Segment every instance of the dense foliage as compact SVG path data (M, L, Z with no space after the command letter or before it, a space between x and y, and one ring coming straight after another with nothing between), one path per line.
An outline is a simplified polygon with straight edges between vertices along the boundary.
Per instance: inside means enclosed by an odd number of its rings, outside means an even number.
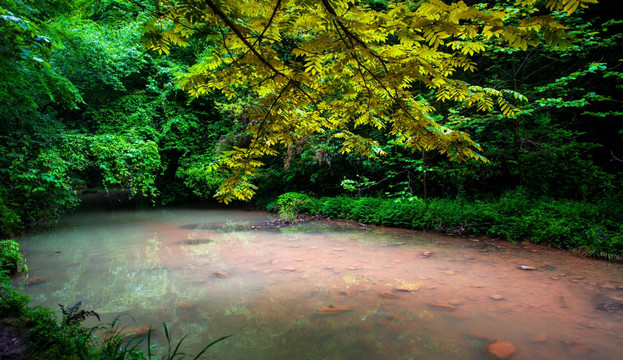
M623 156L621 116L621 20L612 1L507 1L446 4L440 1L263 1L257 2L114 0L0 0L0 71L5 79L0 85L0 180L0 234L10 236L46 219L54 219L78 205L80 192L91 189L126 190L128 196L146 196L154 205L218 196L224 200L256 196L260 202L289 191L318 197L349 195L433 204L446 201L482 204L483 209L519 187L528 200L564 211L573 202L584 208L614 206L620 197ZM489 229L490 235L547 241L531 233ZM583 247L564 227L553 244L567 242L565 247ZM298 194L284 203L310 203ZM596 224L615 221L610 210ZM585 224L594 221L586 212Z
M278 147L291 147L310 136L318 135L339 145L338 153L372 157L387 155L382 146L386 142L412 151L422 149L442 153L452 160L485 159L479 152L482 148L457 126L447 126L442 112L446 102L456 103L463 109L487 112L497 109L505 117L515 117L525 96L504 86L488 86L478 77L464 75L477 69L475 58L497 49L526 51L528 47L542 44L548 48L569 46L564 27L554 15L567 16L594 0L551 0L547 2L547 14L532 0L490 5L486 2L470 6L464 2L421 1L413 3L398 1L369 2L340 0L304 1L251 1L221 2L209 0L160 0L157 15L148 24L146 39L148 47L169 54L172 45L187 45L192 36L209 34L207 50L180 79L180 86L198 98L218 90L238 107L243 109L248 120L245 142L224 153L210 168L226 177L215 195L226 203L234 199L249 200L257 188L252 182L265 156L278 154ZM448 114L447 121L462 123L464 116ZM375 130L384 134L386 140L374 135Z
M551 198L531 199L523 187L504 194L496 200L482 201L435 199L427 203L417 198L406 199L402 198L396 199L365 197L338 197L312 198L304 194L288 193L280 196L274 205L269 203L269 208L275 207L285 217L296 217L303 214L314 215L318 214L328 218L347 219L363 223L444 232L460 236L475 235L486 236L513 241L526 240L558 248L575 249L586 255L607 258L615 258L623 255L623 207L620 201L615 201L593 204L568 200L558 200Z

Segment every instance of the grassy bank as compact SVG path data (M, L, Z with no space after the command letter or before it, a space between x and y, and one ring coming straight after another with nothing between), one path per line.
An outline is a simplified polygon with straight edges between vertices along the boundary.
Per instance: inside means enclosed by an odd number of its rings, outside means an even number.
M579 250L583 255L611 259L620 259L623 254L623 203L615 199L611 199L598 202L584 202L546 198L532 199L520 188L498 198L486 201L458 199L431 199L426 202L420 198L392 199L365 197L333 197L313 198L301 193L286 193L267 205L268 210L278 211L285 217L294 217L300 214L321 215L327 218L340 218L370 224L432 231L451 232L461 235L474 234L516 241L525 240L558 248Z

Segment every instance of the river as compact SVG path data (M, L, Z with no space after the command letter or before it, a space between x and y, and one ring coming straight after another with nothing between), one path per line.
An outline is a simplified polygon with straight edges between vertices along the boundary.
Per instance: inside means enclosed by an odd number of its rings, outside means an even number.
M578 257L571 253L524 243L515 244L483 238L456 238L436 234L334 221L314 221L281 228L258 226L273 216L264 212L187 209L152 209L144 210L85 210L64 217L55 228L32 232L20 240L27 257L30 279L41 278L38 283L23 286L35 305L43 305L59 310L57 304L68 305L83 299L83 309L99 312L105 325L117 317L124 327L154 326L154 339L162 343L164 321L176 340L186 335L182 348L191 354L221 336L232 335L207 351L211 359L492 359L496 340L502 349L515 348L512 359L616 359L623 355L623 265ZM84 324L94 326L98 323L92 318Z

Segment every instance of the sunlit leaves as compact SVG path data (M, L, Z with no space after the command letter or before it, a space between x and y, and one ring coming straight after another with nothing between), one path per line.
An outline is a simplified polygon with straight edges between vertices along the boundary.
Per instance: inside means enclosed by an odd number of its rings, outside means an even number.
M234 198L248 200L255 192L251 182L261 164L261 157L274 154L276 145L289 146L315 133L332 132L342 143L341 153L355 152L365 156L382 155L379 143L356 132L362 127L380 129L400 138L400 144L413 149L437 150L453 159L481 158L478 146L464 133L451 130L437 123L436 110L421 97L416 100L417 90L430 92L440 101L452 101L482 112L499 109L504 116L515 116L517 102L522 100L518 94L455 80L459 72L475 72L476 64L472 57L487 51L491 44L524 50L543 41L551 45L566 46L565 29L548 16L538 15L534 0L525 0L508 7L482 4L472 7L461 1L448 3L438 0L409 3L388 0L385 11L376 10L363 3L334 0L305 1L295 0L243 0L232 2L209 0L159 0L159 13L146 26L145 40L147 47L160 53L169 53L171 46L184 46L191 36L209 34L211 51L179 78L180 87L193 96L199 97L218 90L232 103L245 98L245 116L248 120L245 141L231 151L222 154L214 170L227 178L216 194L226 203ZM546 5L551 9L572 12L588 0L552 0Z
M586 7L587 4L595 4L599 1L595 0L547 0L546 7L551 10L556 10L565 12L569 15L578 9L578 7ZM534 3L536 0L531 0L530 2Z
M143 140L128 136L108 134L104 135L87 137L89 144L89 154L95 158L94 164L102 174L103 179L102 184L105 188L118 187L129 189L132 196L140 192L144 196L156 197L156 191L155 183L156 173L161 167L160 157L156 142Z

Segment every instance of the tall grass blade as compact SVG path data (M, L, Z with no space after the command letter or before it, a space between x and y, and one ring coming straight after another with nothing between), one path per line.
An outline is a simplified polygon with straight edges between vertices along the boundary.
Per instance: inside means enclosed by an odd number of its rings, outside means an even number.
M228 336L224 336L212 342L202 349L193 359L194 360L198 360L200 356L212 346L221 341L232 336L233 335L226 335Z

